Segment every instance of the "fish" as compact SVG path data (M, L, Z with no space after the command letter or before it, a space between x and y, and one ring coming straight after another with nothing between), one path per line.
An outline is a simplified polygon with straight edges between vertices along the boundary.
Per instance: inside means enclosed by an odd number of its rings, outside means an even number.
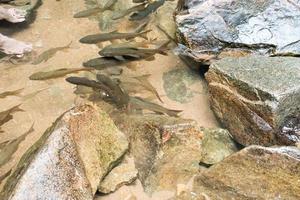
M132 13L133 12L139 11L144 9L146 4L142 3L142 4L137 5L130 8L126 10L117 11L112 17L113 20L116 20L124 17Z
M81 43L90 44L97 44L97 43L111 40L120 39L129 39L137 37L141 37L142 38L147 39L147 35L146 34L152 30L148 30L138 33L132 32L134 33L122 33L115 31L114 31L107 33L102 33L90 35L84 37L79 40Z
M59 69L50 71L42 72L38 72L33 74L28 78L31 80L45 80L57 78L62 77L68 74L72 73L76 73L82 71L88 71L95 70L92 68L63 68Z
M129 19L130 20L132 21L141 20L143 19L152 13L153 13L160 7L165 3L165 0L156 0L158 1L153 1L153 2L148 4L144 10L137 12L131 15Z
M12 156L17 150L20 143L25 140L28 135L29 134L33 132L34 130L33 125L34 127L34 123L33 123L29 130L25 132L25 133L18 137L8 142L4 148L0 151L0 167L9 161L12 157Z
M5 91L7 92L0 93L0 98L5 98L9 96L20 96L20 94L24 89L25 88L20 88L20 89L9 91Z
M153 93L157 98L159 101L163 103L163 102L159 95L157 91L149 81L148 79L151 75L152 74L147 74L145 75L134 77L134 79L138 80L144 88L145 88L149 91Z
M119 60L113 57L103 57L95 58L83 63L83 66L86 67L93 68L97 70L102 70L110 67L119 66L127 64L131 62L138 61L143 59L150 60L154 60L154 57L152 56L142 57L138 58L132 57L125 57L127 56L123 57L126 59L122 60Z
M134 32L137 33L138 33L144 30L148 25L150 21L150 19L146 21L137 27Z
M128 95L124 93L120 87L114 81L107 77L103 75L97 75L98 77L97 76L98 81L92 80L82 77L70 77L66 78L66 81L72 84L90 87L94 89L99 89L100 91L104 91L110 99L112 99L114 103L119 107L117 108L121 108L128 104L129 99Z
M94 7L96 8L92 8L80 11L72 16L75 18L83 18L91 16L96 14L102 11L102 8L98 7Z
M91 16L96 14L100 12L103 12L112 8L112 6L119 0L110 0L102 7L104 8L97 7L84 10L79 12L73 15L75 16L72 17L77 18L83 18Z
M34 65L41 64L39 63L46 62L52 57L59 51L60 51L70 48L71 43L72 45L72 40L70 43L65 46L52 48L49 49L40 54L32 63Z
M4 174L0 176L0 184L1 184L3 180L11 174L12 170L11 168L10 170L5 173Z
M139 57L152 56L156 54L167 55L167 53L165 52L167 49L165 45L160 46L162 47L152 49L150 48L129 47L122 47L116 48L106 47L99 51L99 55L106 57L124 56L137 57L137 56Z
M140 3L147 2L149 0L132 0L133 3Z
M154 103L147 101L146 100L139 97L130 97L128 107L129 109L133 108L134 109L144 109L152 111L158 113L162 114L166 114L170 116L177 117L180 112L183 112L180 110L176 110L168 109L164 107Z
M127 105L129 100L129 97L127 93L124 93L120 86L113 80L107 76L106 76L102 74L97 74L96 79L97 77L97 80L107 86L112 92L113 93L111 97L112 97L114 101L118 106L119 107L124 107L124 105Z
M5 123L11 120L13 117L12 115L17 112L24 112L24 110L20 108L21 104L14 106L11 108L10 108L7 110L0 112L0 126L1 126Z
M38 94L44 91L45 90L49 89L49 86L48 88L44 88L40 90L38 90L36 91L23 96L22 95L22 100L25 101L34 97Z

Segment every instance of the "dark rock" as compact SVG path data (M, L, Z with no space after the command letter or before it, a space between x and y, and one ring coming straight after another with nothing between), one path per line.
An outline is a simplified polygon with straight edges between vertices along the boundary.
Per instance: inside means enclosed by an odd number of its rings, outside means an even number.
M274 147L270 148L257 146L250 146L237 153L230 156L221 162L213 166L196 177L192 194L197 194L195 199L225 199L248 200L281 199L295 200L300 199L300 150L295 147Z
M274 144L283 145L289 145L294 144L300 141L299 125L300 109L300 73L299 58L270 57L254 56L240 58L225 58L212 64L209 71L206 75L209 85L210 97L211 105L216 115L239 143L245 145L257 144L269 146Z
M179 42L185 45L193 51L188 54L200 62L208 63L212 60L230 56L238 57L250 54L259 54L268 55L272 54L283 55L300 55L300 34L294 34L300 32L300 1L265 0L267 1L243 0L215 1L213 0L180 0L176 19L178 30L178 36Z

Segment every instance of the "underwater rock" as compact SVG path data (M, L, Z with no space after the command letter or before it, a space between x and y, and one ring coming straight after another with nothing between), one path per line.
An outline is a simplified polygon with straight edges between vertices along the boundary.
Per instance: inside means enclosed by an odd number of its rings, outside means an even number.
M232 139L228 131L224 129L203 129L204 135L204 137L202 141L202 155L201 162L205 164L210 165L217 163L221 161L225 158L234 153L238 151L236 144Z
M225 58L212 64L206 76L209 83L210 100L212 108L219 119L230 132L236 141L246 146L252 144L256 144L268 146L273 145L293 145L300 141L299 123L300 111L300 73L299 58L277 57L250 56L241 58Z
M250 200L277 199L286 199L293 200L300 199L300 150L295 147L272 147L250 146L228 157L221 162L208 169L195 178L193 194L202 199L231 199L242 200L246 199Z
M243 0L215 1L216 0L179 0L176 21L178 27L177 34L179 42L185 45L193 51L190 53L192 57L200 62L209 63L213 60L230 56L239 57L251 54L268 55L272 54L283 55L300 55L300 35L295 33L300 32L300 1L265 0L267 1Z
M199 163L201 159L201 142L203 135L203 133L194 121L166 116L158 115L146 115L142 116L138 115L122 116L118 115L119 120L114 121L117 125L130 139L130 154L134 157L136 166L139 172L139 178L142 183L145 190L148 194L153 194L159 192L168 191L174 194L176 193L177 184L185 184L196 174L197 174L200 168Z
M116 191L119 188L124 185L130 184L131 183L137 178L138 172L135 166L133 158L126 156L122 162L117 166L109 172L109 173L103 180L100 184L98 188L98 191L105 194Z
M1 199L79 199L92 199L100 182L111 169L118 164L128 148L128 143L125 135L118 130L108 115L96 107L91 105L85 105L71 109L61 116L43 135L32 147L28 149L5 184L1 195Z

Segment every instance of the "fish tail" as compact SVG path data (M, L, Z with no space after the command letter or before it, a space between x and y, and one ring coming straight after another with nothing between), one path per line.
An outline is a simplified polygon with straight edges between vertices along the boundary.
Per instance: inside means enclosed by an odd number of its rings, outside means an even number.
M147 33L151 32L153 30L147 30L142 32L141 32L139 36L140 37L146 40L148 40Z

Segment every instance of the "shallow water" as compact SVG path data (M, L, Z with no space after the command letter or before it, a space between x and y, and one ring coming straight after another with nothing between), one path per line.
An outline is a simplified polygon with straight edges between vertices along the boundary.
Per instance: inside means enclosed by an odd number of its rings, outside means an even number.
M34 51L38 54L52 47L64 46L72 41L71 48L66 51L58 52L55 56L44 63L37 65L26 64L20 65L15 65L8 63L0 63L0 93L10 90L15 90L20 88L24 88L22 95L28 95L26 99L17 97L8 97L4 99L0 99L0 112L21 103L21 107L26 112L19 112L14 114L12 120L2 126L3 133L0 133L0 143L7 140L19 136L28 130L33 122L35 131L28 136L21 144L11 160L0 168L0 175L2 175L14 167L22 155L43 133L54 121L60 115L80 101L78 97L74 94L74 86L66 82L64 77L45 81L32 81L27 78L35 72L53 70L53 69L81 67L83 62L96 57L99 49L96 45L87 45L79 43L78 40L83 36L99 32L99 23L95 18L91 19L77 19L73 18L73 14L86 8L85 1L63 0L59 1L44 1L42 5L38 8L36 19L28 28L18 32L11 36L19 40L32 43L34 47ZM137 62L129 68L123 67L124 71L121 77L126 78L144 74L151 74L150 81L157 90L164 102L163 106L173 109L183 110L181 117L193 119L197 121L202 127L217 127L219 126L209 106L205 81L195 72L191 72L179 58L170 51L168 56L157 55L155 60L150 62L145 61ZM176 2L167 2L151 19L149 28L154 30L149 35L151 39L166 40L166 36L156 28L156 24L161 24L171 32L175 30L172 14ZM121 19L114 25L109 22L106 25L102 22L102 29L110 29L116 28L123 31L130 31L135 24L131 24L125 19ZM172 85L172 81L180 82L181 86L169 88L169 85ZM122 1L119 6L125 5L129 7L131 5L126 1ZM124 200L128 196L123 196L123 192L129 190L123 189L119 191ZM80 72L79 75L85 75L90 76L89 72ZM114 199L109 197L101 197L98 199ZM134 194L137 189L133 189L130 191ZM38 94L34 92L41 90ZM134 65L135 70L132 70Z

